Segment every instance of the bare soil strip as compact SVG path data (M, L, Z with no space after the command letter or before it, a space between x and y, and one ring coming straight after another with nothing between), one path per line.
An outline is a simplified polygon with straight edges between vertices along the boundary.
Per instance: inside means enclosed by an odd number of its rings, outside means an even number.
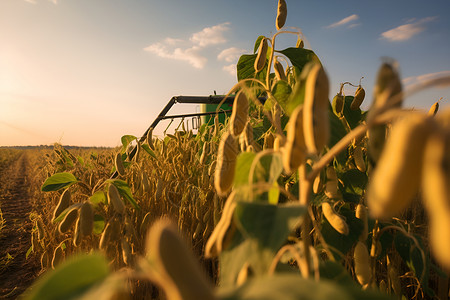
M35 256L31 255L26 260L26 253L31 245L31 234L32 224L29 218L29 214L32 208L31 202L29 198L28 174L29 164L25 151L20 157L7 168L0 172L0 205L5 221L5 228L1 231L0 235L0 299L15 299L29 286L37 275L40 269L39 261Z

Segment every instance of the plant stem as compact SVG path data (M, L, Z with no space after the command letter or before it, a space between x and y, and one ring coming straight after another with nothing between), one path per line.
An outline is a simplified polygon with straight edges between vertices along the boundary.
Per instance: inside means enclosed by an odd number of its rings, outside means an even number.
M301 227L301 234L302 238L304 255L303 259L304 259L303 263L301 264L303 277L308 278L310 273L310 250L309 248L311 243L310 240L310 231L311 225L310 221L309 214L306 214ZM312 187L312 181L307 178L306 169L306 163L302 163L299 167L298 171L299 175L299 200L300 204L307 206L309 205L310 192Z

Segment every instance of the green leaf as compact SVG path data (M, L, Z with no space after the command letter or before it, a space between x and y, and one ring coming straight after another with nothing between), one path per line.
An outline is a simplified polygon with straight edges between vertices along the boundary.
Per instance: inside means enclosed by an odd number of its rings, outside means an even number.
M397 231L394 238L394 245L396 250L400 256L409 268L413 271L415 275L420 281L422 285L426 288L428 285L430 262L429 258L426 254L425 247L422 240L420 236L414 234L414 238L415 238L419 244L420 249L416 245L412 239L408 236L404 235L401 231ZM422 250L425 257L422 257ZM422 277L422 272L424 276Z
M259 36L255 42L254 47L254 49L253 53L255 54L257 52L260 45L261 40L266 37L264 36Z
M96 207L101 203L106 203L107 201L107 199L104 191L96 191L89 199L89 200L94 207Z
M105 258L97 253L89 255L82 255L68 259L56 269L48 272L38 279L31 289L27 290L24 295L26 300L36 300L43 299L47 300L72 299L79 297L84 293L97 284L103 282L109 273L108 264Z
M220 283L221 286L235 286L236 280L239 273L242 268L247 261L251 258L259 258L259 255L253 255L252 243L249 239L245 239L238 230L234 230L230 245L222 251L219 257L219 261Z
M366 187L368 180L368 178L366 174L359 171L360 170L354 169L352 169L347 171L340 176L339 175L340 178L343 182L344 190L346 193L350 193L358 195L362 195Z
M363 223L360 219L356 218L354 211L351 210L344 207L342 207L338 213L342 215L346 220L347 224L350 229L348 235L344 235L339 233L333 228L325 217L322 217L322 221L321 232L327 244L333 247L330 249L336 257L343 258L358 240L361 233L363 229ZM334 249L338 250L339 252L335 251Z
M324 261L319 264L319 269L321 280L330 280L344 289L348 293L353 297L350 299L381 300L385 299L388 300L393 300L396 299L390 296L375 289L370 289L362 290L360 285L355 282L350 275L348 271L343 267L341 263L334 262L330 261Z
M105 220L103 216L97 214L95 215L94 216L94 222L93 233L99 235L102 233L105 226Z
M147 144L142 144L141 147L151 156L156 159L157 159L156 155Z
M79 156L77 156L77 159L79 163L83 166L85 165L85 163L83 157Z
M348 272L342 265L341 263L329 261L322 261L319 266L319 270L321 279L326 279L331 280L337 284L341 286L358 286L352 278Z
M275 99L271 98L270 98L265 102L264 107L266 110L270 110L274 103L276 99L276 102L285 110L287 109L287 105L289 97L290 96L292 92L292 88L291 87L287 82L283 80L278 80L275 84L272 90L272 94L275 98Z
M271 153L266 155L260 156L258 161L256 163L253 175L253 182L262 182L260 181L266 182L270 184L277 181L278 178L281 174L283 170L282 156L278 153Z
M279 247L285 242L289 234L301 223L302 217L308 210L305 206L298 204L291 204L275 205L263 203L246 202L238 201L234 215L239 229L244 237L254 239L261 248L268 248L274 252L278 251Z
M336 115L332 112L331 105L329 107L330 135L330 136L328 144L328 148L330 148L330 149L344 137L347 133L346 129L345 128L342 123ZM347 160L347 155L346 151L342 151L336 156L336 160L342 165L346 165L345 164Z
M58 216L57 216L53 222L54 223L56 223L62 221L67 213L72 209L75 208L81 208L82 204L83 203L75 203L67 208Z
M135 200L132 195L131 190L127 182L119 179L110 179L106 182L112 183L118 190L121 196L128 200L133 207L138 210L140 210L139 206Z
M52 191L56 191L67 187L77 182L77 181L76 177L72 174L67 172L63 172L61 173L57 173L46 179L44 183L41 188L41 190L45 192Z
M320 61L316 54L311 50L300 48L291 47L281 51L277 51L288 57L292 64L294 66L298 68L300 72L301 72L305 65L309 63L310 62L316 62L320 63Z
M333 282L322 280L317 282L312 279L304 279L298 274L274 274L276 275L259 277L248 280L239 287L223 287L219 288L218 299L223 300L251 300L249 299L274 300L280 299L287 300L295 300L299 299L312 300L327 300L331 299L336 300L348 300L353 298L341 287Z
M70 154L69 156L69 152L66 149L62 147L61 150L61 155L62 155L64 159L66 164L70 167L73 168L74 166L73 159L72 161Z
M350 107L352 101L353 101L354 97L352 96L345 96L344 101L343 114L349 125L352 129L353 129L359 125L364 119L365 115L361 110L359 107L357 110L352 110Z
M282 159L281 155L276 153L271 153L260 157L257 162L254 161L256 154L252 152L244 152L238 155L234 180L234 187L235 189L240 189L241 195L246 198L247 201L253 201L257 199L264 201L268 201L269 194L260 196L258 192L254 196L257 198L250 199L248 197L250 174L252 164L255 163L255 165L252 176L253 176L253 183L262 182L271 184L275 183L283 170ZM278 197L279 194L272 194L272 197L276 195L276 198L272 198L272 201ZM264 192L271 190L267 189ZM241 189L243 187L248 187ZM276 192L278 193L278 188Z
M280 192L278 186L278 184L275 180L273 183L273 187L269 190L268 195L268 200L269 204L277 205L279 201Z
M28 249L26 253L26 259L28 259L28 256L34 251L33 246L32 244Z
M306 212L306 207L297 204L273 205L262 203L253 203L238 201L238 206L234 213L232 228L238 227L239 230L234 230L232 238L228 246L224 249L220 255L220 281L222 286L235 285L236 279L245 262L249 262L255 275L259 275L266 274L269 267L279 247L286 241L288 236L299 223L302 217Z
M260 80L264 82L266 77L268 61L266 61L265 67L259 72L255 74L254 64L257 56L257 54L253 54L249 55L242 55L239 60L237 64L237 71L238 81L245 79L251 78L255 78Z
M288 115L291 115L296 108L298 106L303 104L305 99L306 85L306 81L309 74L315 64L314 62L307 62L302 68L300 74L296 80L296 82L293 88L292 92L286 102L285 110ZM297 71L300 68L296 68Z
M238 155L236 165L234 180L234 187L237 188L241 186L248 185L250 168L253 161L256 156L256 154L252 152L243 152Z
M124 152L126 151L128 146L132 141L137 140L137 137L132 135L125 135L121 137L121 141L123 146L122 147L122 152Z
M302 77L298 77L296 82L288 99L287 99L285 107L283 107L283 108L289 117L297 107L298 106L303 104L304 103L305 91L305 81L300 78Z

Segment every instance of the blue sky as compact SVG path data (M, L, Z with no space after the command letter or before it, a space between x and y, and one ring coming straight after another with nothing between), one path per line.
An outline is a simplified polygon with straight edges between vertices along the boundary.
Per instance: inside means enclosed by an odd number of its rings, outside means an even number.
M237 81L233 71L240 54L251 52L256 38L260 35L270 36L275 33L276 0L183 1L179 0L154 1L136 0L0 0L0 146L51 144L55 142L84 146L117 146L123 134L141 135L173 95L210 95L215 90L220 94L227 92ZM385 56L398 60L403 81L406 85L439 75L450 75L450 1L397 0L393 1L299 1L287 0L288 15L285 27L294 27L301 30L306 41L306 47L314 50L322 61L330 78L331 86L330 98L338 92L340 82L349 81L357 84L362 76L367 96L362 108L368 108L372 99L372 90L377 70ZM441 108L450 105L450 91L449 87L429 89L407 99L404 106L427 109L442 96ZM295 46L296 36L283 35L277 41L277 49ZM195 111L197 107L180 107L173 112ZM349 87L344 91L352 95L356 89ZM165 130L162 124L157 131Z

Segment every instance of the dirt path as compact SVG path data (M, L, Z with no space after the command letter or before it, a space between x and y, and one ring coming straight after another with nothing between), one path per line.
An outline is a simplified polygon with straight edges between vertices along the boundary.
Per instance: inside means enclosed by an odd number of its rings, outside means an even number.
M30 236L32 225L29 218L29 214L32 208L28 193L29 187L27 183L27 179L29 164L26 151L20 157L7 168L0 173L0 207L2 211L6 227L2 230L0 238L0 299L15 299L19 295L30 285L40 269L39 261L33 255L26 259L26 253L31 245Z

